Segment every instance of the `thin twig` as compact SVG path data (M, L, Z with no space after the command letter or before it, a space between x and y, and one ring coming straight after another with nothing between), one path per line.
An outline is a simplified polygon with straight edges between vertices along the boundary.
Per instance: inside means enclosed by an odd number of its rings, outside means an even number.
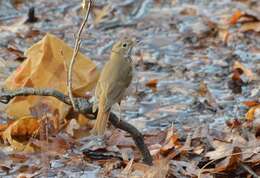
M248 152L238 152L230 154L220 156L219 158L214 159L210 161L201 168L199 170L198 174L198 178L199 178L203 177L201 176L204 172L205 171L206 173L206 167L215 162L226 157L229 157L239 155L253 153L250 151Z
M243 163L241 163L241 167L243 167L243 169L244 169L249 173L255 178L259 178L260 176L255 173L250 167Z
M93 0L89 0L88 5L88 7L85 16L78 32L76 37L75 42L72 58L70 62L68 73L68 78L67 82L68 88L68 94L72 104L73 107L76 111L76 105L73 97L72 88L72 76L73 66L75 62L80 46L81 42L80 38L84 27L85 27L86 23L87 23L90 12L93 2Z

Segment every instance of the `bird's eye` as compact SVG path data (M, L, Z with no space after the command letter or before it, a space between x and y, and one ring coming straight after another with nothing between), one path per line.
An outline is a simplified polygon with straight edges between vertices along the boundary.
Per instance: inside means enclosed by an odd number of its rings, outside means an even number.
M127 44L125 43L122 45L125 49L127 46Z

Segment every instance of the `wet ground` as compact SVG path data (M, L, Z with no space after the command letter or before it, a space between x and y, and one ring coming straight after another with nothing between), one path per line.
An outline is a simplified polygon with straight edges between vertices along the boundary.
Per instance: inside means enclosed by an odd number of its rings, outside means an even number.
M147 131L157 128L163 129L172 125L181 130L185 128L194 128L202 124L208 124L212 128L222 128L225 124L226 120L236 118L243 119L246 111L243 101L260 99L260 33L255 31L243 32L239 31L239 24L228 28L229 36L224 41L221 35L221 30L227 28L227 23L235 11L240 10L260 19L260 1L204 0L163 0L143 0L139 1L131 0L122 1L118 0L107 1L103 0L96 0L96 16L92 15L84 32L80 51L91 58L101 67L108 58L111 46L115 40L125 35L136 37L143 42L136 47L134 53L135 67L135 78L131 95L122 103L122 117L143 131ZM9 68L4 70L4 75L9 75L19 63L16 55L6 49L11 47L23 52L47 33L53 33L73 46L74 37L82 19L80 1L59 0L55 1L37 0L19 4L15 7L6 1L1 1L0 10L0 57L8 62ZM251 80L246 76L242 79L246 82L242 87L242 93L234 94L227 84L231 79L234 61L239 61L254 73L257 79ZM30 7L35 7L36 16L40 19L37 23L29 24L20 23L26 19L26 15ZM202 80L207 86L212 99L200 95L199 88ZM154 79L158 80L153 89L144 85Z

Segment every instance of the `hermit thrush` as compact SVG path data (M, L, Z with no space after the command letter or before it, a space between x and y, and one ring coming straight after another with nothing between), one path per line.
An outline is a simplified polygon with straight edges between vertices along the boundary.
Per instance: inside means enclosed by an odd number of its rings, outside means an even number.
M110 112L112 105L121 101L127 88L128 88L131 82L132 78L132 65L131 52L135 42L129 38L125 38L120 40L113 45L112 50L109 61L105 65L100 75L95 91L95 95L96 101L93 106L93 112L95 112L98 106L98 114L96 119L95 124L91 132L92 134L97 135L103 135L105 131L107 124Z

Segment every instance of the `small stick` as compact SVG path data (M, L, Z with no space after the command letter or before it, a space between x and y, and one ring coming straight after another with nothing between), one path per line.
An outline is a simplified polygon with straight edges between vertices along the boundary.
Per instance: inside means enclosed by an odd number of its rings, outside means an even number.
M86 23L87 23L90 12L93 2L93 0L89 0L88 5L87 11L79 30L77 34L75 43L73 53L72 58L70 62L68 73L68 78L67 82L68 88L68 94L72 104L73 107L76 111L76 105L73 97L72 88L72 76L73 66L75 62L80 46L81 42L80 38L84 27L85 27Z
M249 173L255 178L259 178L260 176L257 175L250 167L243 163L241 163L241 167L247 171Z

